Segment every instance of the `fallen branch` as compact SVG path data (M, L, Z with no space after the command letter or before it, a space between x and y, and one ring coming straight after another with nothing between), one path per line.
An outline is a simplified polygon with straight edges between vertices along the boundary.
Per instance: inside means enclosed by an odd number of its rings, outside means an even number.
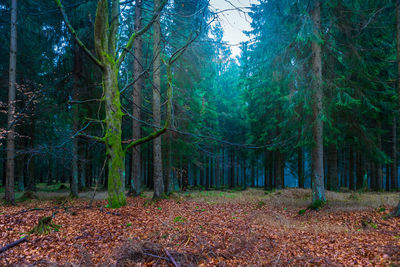
M169 258L156 255L149 253L143 252L143 254L151 257L162 259L168 261L169 261Z
M23 210L16 214L21 214L32 211L43 211L46 209L40 208L31 208L33 209Z
M28 238L24 237L11 243L7 245L2 248L0 248L0 254L13 247L19 245L19 244L24 242L28 240L26 239Z
M282 252L282 249L279 254L275 263L274 262L274 267L276 267L279 262Z
M172 256L167 249L164 248L164 250L166 254L170 260L174 265L175 267L179 267L179 266L178 264Z
M276 267L278 265L281 255L283 251L286 247L286 242L280 251L279 255L278 256L276 261L273 266Z

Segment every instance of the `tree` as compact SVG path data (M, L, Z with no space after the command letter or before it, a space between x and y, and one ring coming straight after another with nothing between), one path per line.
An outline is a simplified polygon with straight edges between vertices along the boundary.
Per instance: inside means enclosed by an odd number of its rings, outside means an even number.
M312 108L313 112L313 137L314 143L311 154L312 156L312 203L321 202L325 202L326 200L324 188L324 179L323 156L323 130L322 113L323 106L322 99L323 95L322 82L322 72L321 49L320 43L321 33L321 4L319 0L314 0L313 6L311 12L313 23L313 27L314 39L312 43L312 63L313 77L312 81L313 99L313 104Z
M72 197L78 197L78 183L79 177L78 162L79 158L78 147L79 146L78 141L78 135L73 138L72 172L72 176L70 186L70 193ZM78 100L79 92L79 76L82 70L81 69L82 64L80 56L80 50L79 46L75 43L74 48L73 79L73 96L74 100ZM73 133L78 132L79 128L79 112L78 105L73 105Z
M133 101L132 108L133 116L137 119L132 119L132 136L133 140L138 140L141 136L141 131L140 124L139 120L141 120L141 102L143 83L143 77L142 44L142 37L140 36L135 39L134 44L134 50L133 73L134 73L133 77L134 81L133 90ZM141 159L140 146L135 146L137 147L132 148L132 155L131 178L132 176L131 184L130 193L136 196L140 195L141 189ZM139 31L142 27L142 0L137 0L135 7L135 13L134 28L135 32Z
M396 0L395 8L396 16L396 35L397 67L397 101L400 101L400 0ZM391 181L393 187L397 188L397 156L396 158L397 151L396 147L397 141L396 136L397 138L396 131L396 116L394 116L393 124L393 128L392 153ZM400 199L399 202L393 213L394 216L400 216ZM400 105L398 104L397 109Z
M7 149L7 156L6 185L5 198L6 202L14 204L15 200L14 190L15 170L15 127L16 105L16 80L17 46L17 0L11 0L11 32L10 36L9 77L9 85L8 106Z
M111 20L109 23L109 8L107 0L99 0L97 7L94 26L94 45L96 54L93 54L83 43L79 38L76 31L69 22L66 14L60 0L55 0L65 21L68 28L78 44L99 68L102 74L102 83L104 95L103 99L105 107L105 132L103 137L92 137L96 140L105 144L108 161L108 201L110 207L117 208L126 204L126 199L124 191L125 164L124 162L126 150L157 137L163 133L166 129L161 129L156 131L151 135L141 139L132 141L124 149L122 146L122 118L125 114L121 111L120 93L118 83L118 71L128 52L132 47L135 39L146 32L156 20L167 1L164 0L159 4L150 22L140 30L131 35L127 44L118 56L116 48L117 36L119 25L119 0L113 0L111 6Z
M152 81L153 89L153 100L152 104L153 110L153 123L156 127L160 127L161 117L161 108L160 104L161 92L161 60L160 56L161 52L161 35L160 20L160 16L158 16L155 21L153 25L153 83ZM164 191L163 175L162 168L162 158L161 141L161 137L153 139L153 170L154 188L154 192L153 199L159 199ZM161 0L154 0L154 10L157 10L161 4Z

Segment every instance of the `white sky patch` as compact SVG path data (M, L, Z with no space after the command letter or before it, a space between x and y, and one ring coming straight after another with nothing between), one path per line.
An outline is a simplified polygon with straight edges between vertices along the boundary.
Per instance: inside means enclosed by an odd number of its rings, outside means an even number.
M210 0L210 5L214 11L220 11L227 10L220 14L220 22L224 32L223 36L223 40L227 42L230 46L232 53L233 58L240 55L241 50L240 47L240 43L244 42L249 40L249 37L242 32L251 30L251 18L246 14L235 9L236 7L243 11L248 12L251 4L259 4L258 0Z

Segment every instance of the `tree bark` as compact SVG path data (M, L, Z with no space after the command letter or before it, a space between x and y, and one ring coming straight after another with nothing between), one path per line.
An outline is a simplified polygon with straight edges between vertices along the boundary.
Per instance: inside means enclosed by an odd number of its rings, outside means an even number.
M11 20L10 41L9 76L8 106L8 121L7 128L8 132L7 137L7 161L6 176L5 197L5 201L8 203L14 204L15 202L14 185L15 181L15 130L16 102L16 67L17 45L17 0L11 0Z
M358 151L356 154L356 189L358 190L362 189L363 185L363 175L364 173L362 163L362 157L361 152Z
M272 189L274 184L273 181L274 180L273 175L273 153L272 151L268 151L268 180L269 184L268 187L270 190Z
M337 155L338 157L336 144L332 143L328 145L328 174L330 182L329 189L331 190L338 191L339 189L338 174Z
M398 101L400 101L400 0L396 0L396 37L397 59L397 75L398 73L397 82L397 89ZM392 161L396 159L392 168L392 175L391 180L392 182L391 187L396 190L398 189L397 170L397 157L393 157ZM396 212L398 216L399 214L400 216L400 199L399 201ZM397 139L392 141L394 141L394 143L393 147L395 147L397 143ZM398 102L398 110L399 108L400 104Z
M166 136L166 141L167 141L165 157L166 157L165 164L165 175L164 173L165 181L164 180L165 188L165 192L168 196L169 195L171 191L170 187L171 179L171 167L172 159L171 161L172 145L171 147L172 140L172 136L171 132L167 132L165 136Z
M210 166L209 157L205 156L204 158L204 162L206 166L205 169L206 174L205 175L206 180L205 185L205 190L209 190L210 186Z
M380 161L377 164L377 190L382 190L383 186L383 180L382 165ZM382 137L380 133L378 136L378 149L381 150L382 150ZM381 123L378 123L379 127L380 130L381 128Z
M15 204L14 188L15 172L15 104L16 79L17 67L17 0L11 0L11 22L10 45L10 59L9 74L8 97L8 116L7 131L8 129L7 138L7 163L6 178L5 199L7 203Z
M352 146L350 144L349 151L349 187L351 190L355 190L354 175L354 154Z
M268 190L270 189L269 186L269 181L268 177L269 179L268 172L268 164L269 156L268 158L269 153L268 155L268 150L265 150L264 153L264 190Z
M281 152L279 148L276 152L275 168L276 172L275 177L276 175L276 188L278 189L282 189L284 186L282 178L284 175L285 174L281 172L283 171L282 166L283 157Z
M323 106L322 100L323 96L322 83L322 70L321 51L321 47L319 42L321 29L321 4L319 0L314 0L314 5L311 12L313 23L313 28L314 38L319 39L312 42L312 63L313 79L312 83L313 95L313 102L312 106L313 114L313 125L312 134L313 132L314 145L312 148L312 176L311 174L312 182L312 202L320 201L324 202L326 201L324 185L323 151L323 123L321 119Z
M133 75L133 79L136 80L135 84L133 86L133 104L132 109L133 115L137 120L133 119L132 122L132 137L135 141L141 138L141 125L138 120L142 120L141 119L141 99L143 84L143 80L141 74L143 71L143 67L142 63L143 59L142 48L142 39L140 35L139 37L135 39L133 46L134 46ZM141 159L140 146L132 147L132 151L131 180L130 185L129 194L136 196L140 195L141 191ZM139 31L142 27L142 0L137 0L135 6L135 17L134 28L135 32Z
M160 74L161 60L160 56L161 48L161 42L160 35L161 37L160 26L160 17L158 16L153 26L153 89L153 101L152 105L153 111L153 122L155 126L160 126L161 118L160 100L161 96L160 91L161 90L160 83ZM154 188L154 192L153 199L161 198L162 194L164 191L164 186L162 173L162 160L161 141L161 137L158 137L153 140L153 170ZM158 9L160 4L160 0L154 0L154 10Z
M304 178L303 161L303 149L304 148L300 147L297 149L298 159L298 184L299 188L304 188Z
M398 102L397 109L397 113L394 117L393 128L393 134L392 132L393 137L392 142L393 142L392 147L392 159L391 184L391 188L397 190L398 190L398 182L397 175L398 177L397 164L397 149L396 118L399 113L400 103L399 103ZM400 102L400 4L400 0L396 0L396 37L397 59L397 72L398 76L397 81L397 91L398 101ZM399 207L400 205L400 200L399 202Z
M78 190L79 172L78 167L79 155L79 151L78 136L74 136L73 140L72 153L72 176L70 188L70 193L72 197L78 197ZM73 79L73 99L78 102L79 98L79 76L82 70L81 67L82 66L80 56L80 51L79 47L75 42L74 53ZM74 135L78 132L79 128L79 105L73 105L73 133Z
M234 181L234 151L232 147L231 151L230 164L230 187L233 188L235 186Z
M375 162L371 161L370 166L370 185L371 189L376 190L376 166Z

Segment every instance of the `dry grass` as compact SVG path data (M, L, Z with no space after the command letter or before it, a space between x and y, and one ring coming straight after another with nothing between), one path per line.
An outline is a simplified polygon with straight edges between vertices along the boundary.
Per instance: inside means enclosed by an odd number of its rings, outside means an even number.
M222 204L231 203L245 204L252 203L256 204L262 202L268 205L280 207L295 208L305 208L311 203L311 189L306 189L292 188L271 192L252 188L245 191L228 192L222 191L191 191L177 194L181 197L188 201ZM374 192L368 192L364 193L352 192L347 193L327 191L326 196L328 200L326 207L330 210L335 211L342 211L361 210L382 207L380 206L393 207L399 202L400 193ZM150 191L146 193L150 195Z

